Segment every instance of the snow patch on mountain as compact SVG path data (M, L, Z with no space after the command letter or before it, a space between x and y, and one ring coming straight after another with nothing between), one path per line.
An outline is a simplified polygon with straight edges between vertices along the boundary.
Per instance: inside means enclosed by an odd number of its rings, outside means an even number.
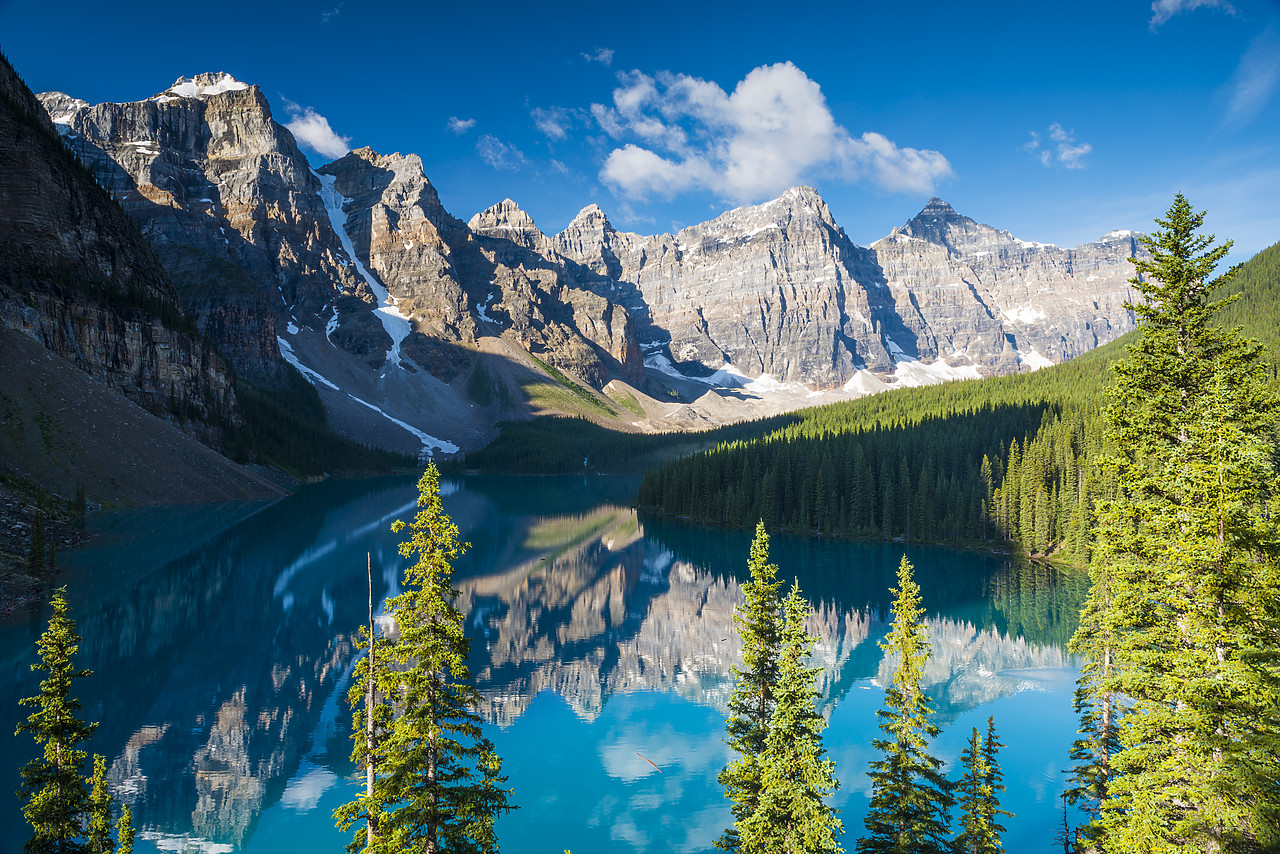
M248 85L223 72L212 74L201 74L193 78L181 77L163 93L148 100L162 103L179 98L202 98L231 91L238 91L248 89Z
M976 365L951 366L943 359L938 359L928 364L907 356L898 356L898 363L892 376L895 385L899 387L916 387L963 379L980 379L983 375Z
M1001 310L1001 314L1010 321L1029 325L1035 323L1040 320L1044 320L1047 316L1043 308L1027 307L1022 307L1018 308Z
M1054 362L1034 350L1018 350L1017 353L1019 360L1029 371L1035 371L1045 367L1053 366Z
M432 458L436 450L446 453L456 453L460 448L451 442L437 438L387 413L379 407L343 390L336 384L303 363L297 356L291 344L283 338L277 337L278 343L282 358L297 369L314 385L318 383L339 392L344 392L352 401L376 412L387 420L395 424L416 437L422 443L421 458Z
M300 361L296 355L290 343L281 337L277 337L278 344L282 358L294 367L308 379L314 386L317 382L332 389L340 391L338 386Z
M312 174L322 183L321 197L331 224L345 251L354 264L358 273L369 286L379 301L375 313L393 342L387 354L389 364L400 366L400 349L402 341L413 330L409 318L400 313L388 291L365 267L356 254L353 243L345 228L347 216L342 207L350 201L335 190L336 176L321 174L312 170Z
M492 305L495 295L495 291L490 291L487 296L484 302L476 304L476 310L479 317L484 320L491 323L499 323L497 319L489 316L486 309ZM495 283L492 279L489 283L492 287Z

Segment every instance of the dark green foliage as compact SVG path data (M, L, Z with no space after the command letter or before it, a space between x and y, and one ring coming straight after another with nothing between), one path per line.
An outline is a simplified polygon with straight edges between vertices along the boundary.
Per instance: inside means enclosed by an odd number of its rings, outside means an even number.
M763 518L772 529L826 535L964 544L1004 541L1083 564L1089 559L1098 503L1114 495L1115 473L1099 465L1107 443L1101 400L1111 365L1138 336L1132 333L1063 364L1033 373L900 391L794 413L794 421L780 428L761 424L758 434L723 439L712 449L670 462L647 473L637 503L647 509L707 524L739 526L744 519ZM1223 310L1215 325L1228 328L1238 323L1251 335L1280 345L1280 243L1245 263L1231 283L1219 286L1242 296Z
M46 568L46 551L44 513L37 509L33 520L29 548L27 558L27 573L35 577L43 574Z
M107 789L105 760L101 755L94 755L93 775L88 781L89 793L87 814L88 820L86 854L113 854L115 847L111 834L111 798Z
M550 417L518 422L503 422L497 439L484 448L467 454L464 464L467 468L523 474L572 474L586 471L608 473L639 473L657 462L721 442L760 434L794 420L792 416L781 416L754 422L748 422L701 433L642 434L617 432L583 418Z
M727 742L737 755L718 775L726 797L731 800L734 823L715 844L722 850L761 854L840 851L835 839L842 826L827 801L837 788L833 762L826 759L821 737L826 723L813 706L818 696L815 684L818 669L807 666L814 639L807 634L806 623L810 608L795 584L785 600L780 600L776 565L769 562L769 536L759 522L749 555L750 579L743 584L744 604L735 610L734 621L742 642L742 666L732 670L735 679L726 724Z
M1132 281L1146 301L1133 307L1142 319L1142 336L1116 368L1105 411L1111 450L1103 462L1115 481L1114 496L1099 503L1092 591L1072 648L1087 658L1081 683L1085 738L1075 746L1077 790L1100 810L1086 837L1109 852L1262 850L1280 844L1280 792L1275 771L1280 750L1280 533L1274 520L1280 488L1275 438L1277 399L1267 388L1268 370L1258 345L1212 321L1227 302L1212 296L1223 291L1231 274L1210 279L1231 244L1213 247L1213 237L1197 234L1204 219L1179 195L1148 244L1153 260L1136 265L1145 278Z
M483 363L477 363L466 381L466 391L469 398L482 406L497 404L504 408L511 406L512 401L506 384Z
M763 753L759 756L760 786L756 811L739 823L740 850L754 854L813 854L842 851L836 840L843 827L828 801L839 786L834 776L834 762L826 758L821 736L827 724L814 705L819 695L815 685L820 669L806 666L814 643L805 626L811 608L801 595L797 580L783 603L783 619L774 704Z
M86 849L81 837L90 795L81 771L88 755L79 746L92 735L98 724L82 722L77 715L82 706L71 694L75 680L88 676L90 671L75 669L72 659L77 652L80 640L68 611L64 587L54 591L51 603L53 614L37 645L40 661L32 666L32 670L45 672L38 695L20 700L23 705L34 706L36 710L17 729L17 734L29 732L43 748L42 754L21 767L18 795L23 801L23 812L32 830L32 835L24 845L24 854L78 854Z
M128 804L121 807L121 813L116 825L116 837L117 843L116 854L133 854L133 849L135 837L135 832L132 821L132 812Z
M734 612L734 622L742 642L742 667L733 667L734 685L729 702L729 715L726 722L727 743L738 755L721 772L718 779L725 790L725 796L733 802L734 827L726 830L716 847L733 851L745 850L742 838L743 824L758 811L761 788L761 759L764 754L776 701L780 646L783 629L776 565L769 562L769 538L762 522L757 525L748 563L750 579L742 584L745 603Z
M904 556L900 564L893 608L894 619L889 634L880 645L887 656L897 660L893 680L885 693L884 707L877 712L884 737L872 743L885 757L871 763L872 798L864 822L868 834L858 840L857 850L866 854L937 854L950 851L949 812L953 801L950 784L939 771L943 762L930 754L928 743L940 730L928 720L931 711L920 683L930 653L919 586L914 582L912 565Z
M431 465L419 482L418 514L410 526L397 520L392 531L411 530L410 539L400 545L400 555L418 560L404 572L403 592L387 601L387 611L396 624L398 637L378 643L376 664L358 669L350 695L355 715L353 760L367 768L372 764L372 790L334 811L339 826L346 831L360 824L349 850L375 852L460 852L482 854L498 851L493 824L499 815L514 808L492 744L482 736L478 693L471 681L468 667L469 643L463 631L463 616L454 605L451 562L467 547L457 540L458 531L442 508L436 467ZM366 715L374 715L373 751L366 735ZM369 679L374 682L372 709L369 703Z
M999 816L1013 815L999 807L999 795L1005 788L997 757L1001 744L996 736L993 717L989 717L985 740L977 728L973 728L970 740L961 756L962 778L956 787L958 805L961 811L959 820L961 831L955 841L956 854L995 854L1002 849L1000 838L1005 829L999 822Z
M243 381L237 383L236 390L242 426L226 428L228 454L241 462L256 462L277 467L292 474L305 477L343 471L386 472L411 466L416 462L409 456L361 445L339 436L329 429L323 407L316 389L292 366L284 365L280 385L269 388L258 387Z

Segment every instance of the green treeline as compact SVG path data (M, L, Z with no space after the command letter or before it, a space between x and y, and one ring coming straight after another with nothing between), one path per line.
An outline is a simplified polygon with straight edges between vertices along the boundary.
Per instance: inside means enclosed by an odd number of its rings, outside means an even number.
M235 384L240 424L223 423L227 455L241 463L256 462L276 467L295 475L305 477L344 471L385 472L413 466L416 461L410 456L363 445L340 436L329 428L323 406L314 387L293 366L283 365L283 380L276 387L264 388L241 381Z
M486 447L466 454L464 468L520 474L575 474L585 472L619 474L642 472L651 464L702 448L768 433L796 420L794 415L783 415L749 422L744 422L700 433L637 434L621 432L603 427L585 418L547 417L525 421L501 423L499 436Z
M1112 362L1138 339L1132 333L1063 364L1034 373L906 390L797 412L793 422L752 437L721 441L715 448L667 463L647 473L636 502L643 508L704 524L738 526L762 518L772 529L808 534L955 544L1008 540L1034 553L1053 552L1072 561L1086 561L1098 502L1114 492L1114 481L1097 465L1105 443L1101 402ZM1261 340L1274 355L1280 345L1280 247L1278 243L1240 267L1231 288L1243 296L1224 310L1219 322L1223 327L1242 326L1246 335Z

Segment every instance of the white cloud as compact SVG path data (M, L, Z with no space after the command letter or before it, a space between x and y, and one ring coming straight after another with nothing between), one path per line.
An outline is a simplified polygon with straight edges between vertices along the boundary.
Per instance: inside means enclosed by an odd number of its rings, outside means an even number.
M340 158L350 151L351 137L338 135L331 127L327 118L319 114L311 107L303 107L291 101L285 100L284 106L291 119L285 125L291 132L299 143L320 155L332 159Z
M669 197L692 189L706 189L736 203L755 201L778 193L815 175L832 175L851 181L868 180L890 191L927 192L953 171L945 157L938 152L901 148L879 133L866 133L856 138L834 120L818 84L789 62L754 69L728 94L715 82L665 71L653 77L638 71L619 73L612 106L592 104L591 114L607 135L625 144L609 153L599 175L603 181L630 197L643 198L653 195Z
M321 12L321 20L323 24L329 24L335 19L340 16L342 9L345 4L344 2L340 2L332 9Z
M615 51L610 48L599 48L593 53L581 53L582 57L588 61L601 63L606 66L610 66L612 62Z
M486 134L477 142L476 151L489 165L498 170L511 171L518 170L527 162L523 153L513 144L505 143L493 136Z
M1268 30L1254 39L1243 56L1232 79L1230 95L1224 123L1238 127L1248 125L1258 116L1271 100L1280 81L1280 40L1274 30Z
M1069 169L1081 169L1086 167L1084 157L1092 151L1092 145L1088 143L1076 143L1073 131L1066 131L1061 124L1055 122L1049 126L1047 133L1051 143L1042 144L1039 132L1029 131L1031 139L1021 147L1021 150L1029 152L1036 156L1043 166L1051 168L1055 163Z
M1152 4L1152 17L1150 23L1150 30L1154 32L1171 18L1176 15L1199 8L1218 8L1232 15L1238 14L1232 4L1226 0L1156 0Z
M452 115L447 122L447 129L456 135L462 135L471 129L477 124L477 120L473 118L463 119Z
M585 114L580 110L573 110L561 107L551 107L549 108L534 108L531 113L535 126L548 137L554 140L562 140L567 137L569 128L577 122L585 119Z

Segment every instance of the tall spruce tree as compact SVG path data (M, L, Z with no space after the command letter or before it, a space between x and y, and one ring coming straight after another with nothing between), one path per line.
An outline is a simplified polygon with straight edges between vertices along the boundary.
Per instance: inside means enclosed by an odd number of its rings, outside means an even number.
M729 716L726 722L727 744L739 755L720 772L718 779L732 805L735 825L725 831L715 846L728 851L740 851L740 825L757 811L761 788L761 758L764 753L775 704L783 623L779 595L781 583L777 578L777 566L769 562L769 537L761 519L750 548L748 567L751 578L742 585L745 601L743 606L735 610L734 619L742 644L742 666L733 668L734 686L729 699Z
M798 579L783 603L784 620L782 628L775 702L763 753L759 758L760 788L756 810L739 823L740 849L751 854L814 854L844 851L836 841L843 828L828 800L839 786L834 774L834 762L826 758L821 736L827 723L814 706L819 694L815 682L820 669L806 665L814 643L805 626L810 607L799 591Z
M892 609L894 617L890 632L880 646L887 655L898 659L891 685L886 690L883 709L877 712L884 737L873 741L873 746L884 753L884 758L871 763L872 796L864 822L868 834L858 840L857 851L869 854L932 854L950 851L949 812L953 801L950 784L940 772L942 762L930 754L928 742L940 732L928 719L931 711L920 685L924 667L930 655L919 586L913 580L913 566L904 555L900 564Z
M999 822L999 816L1013 815L999 806L999 795L1005 788L1002 782L1003 776L997 758L998 751L1003 746L996 735L993 717L989 717L985 739L977 727L973 728L970 740L961 755L962 778L957 785L957 803L961 812L959 819L961 830L955 841L956 854L994 854L1002 850L1001 835L1005 829Z
M82 769L88 755L79 746L92 735L98 724L81 721L77 715L82 705L72 694L73 682L89 675L91 671L75 669L73 660L81 640L69 612L65 588L53 591L51 603L53 613L37 644L40 661L31 666L31 670L45 673L38 695L20 700L22 704L37 707L24 723L19 724L16 734L28 732L43 746L42 754L21 767L18 796L24 800L23 811L33 834L24 845L24 854L79 854L86 849L82 839L89 800L89 793Z
M1203 219L1179 193L1157 232L1144 240L1153 257L1136 263L1139 276L1131 281L1145 300L1131 306L1141 321L1142 337L1116 366L1106 411L1112 453L1106 461L1118 487L1115 496L1099 503L1097 540L1091 570L1095 583L1073 646L1088 659L1082 684L1092 716L1081 753L1087 766L1076 774L1101 801L1099 818L1089 830L1094 844L1109 852L1259 850L1280 844L1280 790L1275 771L1280 745L1280 586L1277 531L1276 402L1267 389L1268 374L1259 346L1213 324L1213 314L1231 300L1210 298L1232 275L1212 276L1231 246L1199 234ZM1125 698L1127 710L1116 719L1117 698ZM1111 726L1121 750L1110 751Z
M465 551L456 527L442 509L437 468L432 463L419 481L418 513L410 525L398 520L391 527L397 533L409 528L410 538L399 547L401 556L418 558L404 573L403 592L387 601L387 612L397 625L397 639L377 644L378 658L367 658L352 690L353 701L373 696L372 708L358 708L353 740L356 761L376 760L370 792L334 811L339 825L347 831L364 819L349 850L389 854L487 854L498 850L494 825L498 816L514 807L492 745L482 734L478 692L469 681L469 642L463 631L463 616L454 604L457 592L452 583L452 561ZM368 738L367 714L387 723L376 739ZM365 680L375 680L372 693Z
M132 819L132 811L127 804L121 806L121 812L116 824L117 832L117 843L116 854L133 854L135 835Z
M111 800L106 781L106 766L104 757L95 754L92 775L88 781L89 788L88 815L88 833L86 854L113 854L115 846L111 833L112 826L111 815Z

